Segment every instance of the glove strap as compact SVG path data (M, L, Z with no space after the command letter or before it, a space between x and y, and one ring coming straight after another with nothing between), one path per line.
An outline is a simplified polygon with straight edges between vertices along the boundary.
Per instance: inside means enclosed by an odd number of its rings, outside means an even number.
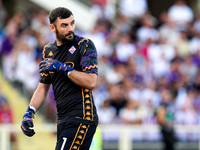
M73 68L68 66L69 65L67 65L63 63L62 63L59 69L61 71L66 75L67 73L67 76L69 72L73 70Z

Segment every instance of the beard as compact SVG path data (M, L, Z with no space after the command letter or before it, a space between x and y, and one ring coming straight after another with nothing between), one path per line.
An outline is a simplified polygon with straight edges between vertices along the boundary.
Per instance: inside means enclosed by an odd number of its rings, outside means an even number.
M74 33L75 32L71 31L66 34L65 35L60 33L57 29L56 27L56 34L57 40L58 40L62 43L66 43L74 40Z

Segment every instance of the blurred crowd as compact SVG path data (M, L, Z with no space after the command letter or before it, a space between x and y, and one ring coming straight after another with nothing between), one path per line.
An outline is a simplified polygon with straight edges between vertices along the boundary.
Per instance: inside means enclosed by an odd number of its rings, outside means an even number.
M1 89L2 88L0 85L0 125L2 124L6 125L8 124L12 124L14 121L14 117L13 112L11 106L9 102L5 96L2 92ZM11 143L12 141L12 146L17 146L17 140L16 133L15 133L11 131L10 134L10 138L9 136Z
M188 6L184 0L177 0L170 6L168 10L161 13L159 18L154 17L151 13L148 8L147 0L121 0L117 8L112 6L113 1L107 0L92 0L91 11L97 15L96 25L91 32L85 32L77 28L77 34L91 39L94 43L97 49L99 62L98 83L98 87L93 90L94 97L98 111L100 124L111 124L115 123L134 124L157 124L157 119L156 114L161 103L165 103L169 101L166 97L166 92L175 91L174 110L174 123L178 124L195 125L200 124L200 27L200 13L194 14L193 10ZM0 66L5 78L13 84L24 95L30 98L38 83L39 76L38 67L42 57L42 50L44 45L55 40L53 33L49 30L48 13L44 10L40 10L26 15L20 12L16 12L12 17L8 18L5 7L1 3L0 8ZM49 96L44 106L45 114L47 122L55 122L56 118L56 110L52 92L51 90Z

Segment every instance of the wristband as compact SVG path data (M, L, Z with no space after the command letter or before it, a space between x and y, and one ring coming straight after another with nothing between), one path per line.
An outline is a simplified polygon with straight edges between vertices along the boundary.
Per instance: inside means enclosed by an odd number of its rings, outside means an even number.
M35 113L36 111L35 107L31 106L30 105L30 109L34 110Z
M68 71L67 76L69 76L71 72L72 71Z

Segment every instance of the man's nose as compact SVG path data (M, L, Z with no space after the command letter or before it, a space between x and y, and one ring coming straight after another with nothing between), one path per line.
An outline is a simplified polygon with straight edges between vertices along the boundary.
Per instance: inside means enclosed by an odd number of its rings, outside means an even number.
M72 31L73 30L73 26L71 25L69 25L68 30L68 31Z

